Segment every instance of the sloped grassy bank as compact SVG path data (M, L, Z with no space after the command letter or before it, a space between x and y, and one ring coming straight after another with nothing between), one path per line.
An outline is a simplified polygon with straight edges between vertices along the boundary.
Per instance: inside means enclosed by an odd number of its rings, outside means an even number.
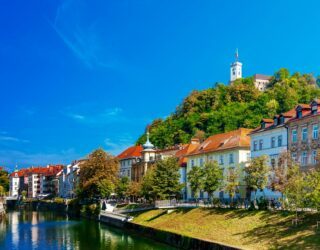
M320 220L320 216L317 214L304 213L299 216L303 220L296 226L292 226L293 213L285 212L255 211L202 208L198 208L188 209L177 209L169 214L164 210L154 210L132 214L135 216L133 223L147 227L174 233L193 238L196 238L234 246L239 248L248 249L320 249L320 227L318 231L316 225L317 220Z

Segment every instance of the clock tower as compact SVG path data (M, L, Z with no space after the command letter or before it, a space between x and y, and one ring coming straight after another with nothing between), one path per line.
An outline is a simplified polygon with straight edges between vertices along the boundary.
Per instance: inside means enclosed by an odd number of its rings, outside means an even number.
M235 62L232 63L230 67L230 82L232 82L236 80L237 79L242 78L242 63L238 61L239 57L238 50L237 48L235 55L235 59L236 58Z

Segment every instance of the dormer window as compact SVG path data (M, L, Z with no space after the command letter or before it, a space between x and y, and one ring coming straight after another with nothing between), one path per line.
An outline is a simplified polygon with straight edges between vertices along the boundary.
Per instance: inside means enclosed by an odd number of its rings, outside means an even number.
M314 114L312 115L317 114L318 110L318 105L316 101L313 101L311 104L311 114Z
M278 118L276 117L274 117L274 125L277 126L278 124Z
M283 124L285 119L284 120L284 116L280 116L279 120L279 124Z
M296 118L300 118L298 119L302 118L302 107L300 106L299 105L296 109Z

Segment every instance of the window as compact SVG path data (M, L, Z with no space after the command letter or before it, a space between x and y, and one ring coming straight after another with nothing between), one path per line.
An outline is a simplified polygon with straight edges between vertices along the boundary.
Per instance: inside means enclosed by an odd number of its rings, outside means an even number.
M273 158L272 157L271 162L272 169L275 169L276 164L276 160Z
M295 129L293 130L292 131L292 141L293 143L297 142L297 130Z
M284 116L281 116L279 120L280 124L283 124L284 122Z
M275 148L275 141L276 141L274 136L273 138L272 136L271 141L271 148Z
M303 127L305 128L302 128L302 141L306 142L307 141L307 137L308 133L307 127Z
M259 142L259 150L262 150L263 148L263 142L262 138Z
M307 165L308 161L307 157L307 153L305 150L302 154L302 163L301 161L302 165Z
M279 135L278 138L278 147L281 147L282 145L282 135Z
M203 165L203 160L204 159L200 158L200 167L204 166Z
M257 141L254 141L254 151L257 151Z
M249 161L250 159L250 153L247 153L246 157L248 158L245 160Z
M219 164L221 165L225 164L224 163L223 155L220 155L219 158Z
M297 161L297 152L296 154L295 152L291 154L291 156L293 161Z
M277 126L278 124L278 120L275 116L274 121L274 125Z
M316 164L317 162L317 151L315 150L313 151L312 152L312 164Z
M313 125L313 139L318 139L318 125Z
M311 112L313 115L318 113L317 112L318 107L317 102L313 102L311 108Z
M194 167L194 160L191 160L191 167Z
M302 116L302 107L300 106L298 106L296 110L296 116L297 118L301 118Z
M229 154L229 164L233 164L234 162L234 158L233 154Z

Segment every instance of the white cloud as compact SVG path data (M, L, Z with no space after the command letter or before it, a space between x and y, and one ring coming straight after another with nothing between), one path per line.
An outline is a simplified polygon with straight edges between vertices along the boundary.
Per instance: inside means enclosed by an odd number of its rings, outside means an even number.
M97 28L98 21L96 17L87 20L87 25L80 25L82 24L81 20L87 17L86 14L87 7L85 2L82 2L70 0L65 0L57 7L56 14L53 21L48 20L49 23L61 40L72 53L86 66L91 69L97 66L103 68L114 68L116 64L115 64L114 60L110 61L110 50L106 50L106 45L107 41L103 41L101 30Z
M117 107L113 108L108 108L104 110L100 111L96 111L94 112L91 110L98 110L94 106L88 105L92 107L85 107L80 105L79 107L75 106L76 107L70 107L66 108L66 111L61 112L75 121L86 124L93 125L103 125L113 123L124 122L128 120L123 116L123 112L121 108Z
M127 135L114 139L106 138L104 141L106 147L106 151L114 155L117 155L127 148L133 145L134 144L134 140L128 135Z
M74 160L79 159L84 156L79 155L72 149L68 149L55 153L28 153L23 151L13 150L0 150L0 161L2 165L8 166L12 168L13 166L17 165L21 167L38 166L44 166L50 164L67 164Z
M0 135L0 142L15 142L20 143L18 142L24 143L28 143L29 141L24 139L20 139L15 137L10 136Z

